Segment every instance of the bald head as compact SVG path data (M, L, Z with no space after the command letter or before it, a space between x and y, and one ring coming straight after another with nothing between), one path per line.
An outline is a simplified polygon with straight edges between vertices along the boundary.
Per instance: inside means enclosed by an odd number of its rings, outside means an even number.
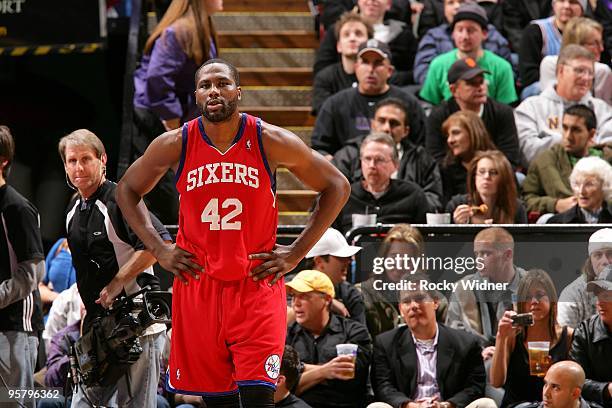
M551 366L547 372L544 381L544 385L542 398L546 408L572 408L576 406L581 394L582 387L585 381L585 373L581 366L572 361L561 361Z
M585 380L585 373L583 369L580 365L573 361L565 360L567 361L561 361L554 364L550 367L549 372L553 371L553 375L558 371L561 376L567 379L568 383L575 387L582 388L584 384Z

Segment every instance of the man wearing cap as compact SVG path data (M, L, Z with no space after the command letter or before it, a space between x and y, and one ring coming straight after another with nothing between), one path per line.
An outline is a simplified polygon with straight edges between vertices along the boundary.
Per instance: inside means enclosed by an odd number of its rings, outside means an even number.
M450 68L447 76L451 98L441 103L433 108L427 120L426 148L435 159L439 161L443 160L448 149L445 136L441 132L442 125L449 116L458 111L471 111L477 113L481 118L495 146L505 154L511 164L515 167L519 164L519 150L517 132L512 108L487 96L488 85L485 76L485 71L469 58L456 60Z
M335 295L332 301L331 310L340 315L359 322L365 325L366 323L364 302L361 293L357 290L353 284L347 281L347 272L353 256L362 249L361 247L348 245L343 235L337 229L329 228L306 256L306 263L305 268L319 271L325 273L333 283L335 291Z
M582 16L586 7L587 0L552 0L552 16L532 21L523 31L521 38L520 45L517 49L519 57L519 75L523 89L521 93L521 100L531 96L539 94L541 90L539 86L540 64L543 58L550 55L558 55L561 48L562 33L567 23L571 18Z
M564 288L560 293L557 310L557 320L560 325L575 328L583 321L594 315L596 312L595 297L586 290L589 282L599 279L609 269L612 264L612 228L604 228L596 231L590 236L588 246L588 257L582 269L581 275Z
M612 366L611 362L612 350L612 269L605 268L605 273L587 284L587 290L597 297L596 305L597 314L582 322L574 332L572 346L570 350L570 358L582 366L585 372L586 380L582 390L582 397L590 403L595 403L605 407L612 407Z
M421 287L422 282L428 283L424 275L414 274L404 280L411 287L400 292L400 312L407 324L378 335L375 339L371 378L377 400L402 408L430 407L445 408L457 407L462 408L483 396L486 382L485 370L481 356L481 348L475 336L466 332L453 329L436 322L436 310L439 305L438 292ZM480 400L477 406L482 408L496 406L492 400Z
M448 52L440 55L433 60L430 66L423 86L419 95L425 100L436 105L452 96L447 81L448 72L453 63L458 59L472 58L466 61L472 68L478 65L484 69L485 78L488 82L488 95L493 99L501 103L510 104L517 100L512 69L509 62L487 50L483 49L482 45L487 36L487 28L488 20L485 10L476 3L466 3L461 5L455 16L451 27L453 39L457 49Z
M330 306L335 294L334 285L326 274L314 270L305 270L298 273L291 282L286 283L287 290L292 297L292 306L297 320L288 327L286 343L296 350L305 366L296 389L296 394L311 406L319 408L354 408L364 405L369 365L371 358L371 339L365 326L352 320L330 313ZM336 344L358 344L356 360L349 356L337 356Z
M436 0L428 4L439 4L441 10L439 14L440 20L434 23L432 18L430 28L425 28L426 32L422 32L422 37L419 42L418 49L415 57L414 72L415 83L422 84L425 80L429 65L435 57L456 48L452 38L452 34L451 25L460 5L468 1L466 0ZM490 22L487 26L488 35L483 44L484 48L509 61L511 60L511 53L508 42L496 28ZM419 22L419 31L421 32L423 25L424 14L421 14Z
M575 44L571 44L564 47L559 54L556 72L557 83L548 86L541 94L525 99L514 111L523 167L528 167L539 153L557 143L561 142L562 120L564 110L568 107L577 104L584 104L593 110L597 119L597 128L594 143L601 144L612 140L612 107L602 100L591 95L594 72L594 55L584 47Z
M328 98L324 103L317 116L311 140L312 147L331 160L336 152L350 141L354 139L361 140L370 132L370 120L374 115L374 106L378 101L390 97L398 98L406 104L410 113L411 136L414 143L423 145L425 136L425 114L418 101L415 97L395 86L387 83L394 70L390 62L390 51L388 45L375 39L371 39L360 45L355 66L355 72L358 83L358 87L343 90Z

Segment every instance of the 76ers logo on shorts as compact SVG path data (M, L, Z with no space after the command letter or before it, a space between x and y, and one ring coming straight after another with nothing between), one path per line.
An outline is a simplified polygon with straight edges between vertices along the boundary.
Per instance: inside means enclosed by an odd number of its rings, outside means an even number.
M279 355L275 354L271 354L265 361L264 368L268 376L272 379L277 379L279 375L280 371L280 367L281 363Z

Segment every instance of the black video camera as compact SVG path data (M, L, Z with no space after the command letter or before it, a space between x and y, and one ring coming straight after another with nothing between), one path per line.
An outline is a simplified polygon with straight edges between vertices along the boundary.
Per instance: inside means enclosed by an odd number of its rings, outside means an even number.
M127 371L130 365L137 361L143 350L138 339L147 328L155 323L170 323L172 296L170 292L160 290L159 280L156 276L146 273L141 273L136 280L141 289L134 294L117 299L111 307L93 321L91 327L76 343L74 347L74 363L75 367L71 367L73 378L77 373L87 386L106 386L115 384Z

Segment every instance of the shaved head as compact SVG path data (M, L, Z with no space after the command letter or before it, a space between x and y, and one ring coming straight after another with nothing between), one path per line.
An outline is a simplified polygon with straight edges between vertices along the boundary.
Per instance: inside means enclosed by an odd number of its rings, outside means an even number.
M585 374L583 368L573 361L561 361L551 366L547 372L544 381L544 386L542 396L545 408L572 408L576 406L577 402L580 398L582 387L585 381Z
M560 371L562 375L566 377L571 380L571 384L575 387L582 388L584 384L585 380L585 373L582 367L574 361L567 360L565 361L561 361L556 363L550 367L549 371Z

